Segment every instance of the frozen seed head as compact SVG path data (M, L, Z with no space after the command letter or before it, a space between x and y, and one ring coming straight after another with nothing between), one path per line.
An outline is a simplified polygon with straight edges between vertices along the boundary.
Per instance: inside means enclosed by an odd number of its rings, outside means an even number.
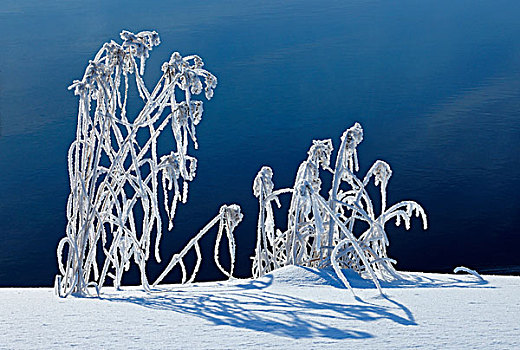
M235 204L230 204L232 205L223 205L220 210L224 215L224 222L231 231L233 231L236 226L242 221L243 217L240 206L239 206Z
M375 184L376 186L380 184L381 182L382 186L382 187L386 187L389 180L392 174L392 171L390 165L384 161L380 160L378 160L374 165L374 169L373 173L375 177Z
M330 160L333 149L332 142L331 138L324 140L313 140L313 144L308 152L308 156L310 160L319 165L324 169L330 169Z
M360 124L356 122L353 126L345 131L341 138L342 141L345 140L345 146L348 153L353 153L358 145L362 142L363 138L363 130Z
M274 184L272 180L273 172L271 168L267 166L263 166L255 178L253 184L253 193L255 197L260 198L262 191L263 187L265 197L271 194L274 188Z

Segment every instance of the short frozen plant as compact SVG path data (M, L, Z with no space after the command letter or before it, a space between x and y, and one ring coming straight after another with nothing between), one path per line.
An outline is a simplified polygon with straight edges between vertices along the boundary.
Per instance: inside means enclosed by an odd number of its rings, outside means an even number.
M357 154L357 146L363 141L363 129L358 122L342 134L334 169L329 166L333 149L332 140L314 140L308 152L308 156L298 169L293 187L276 190L273 181L273 170L266 166L262 167L253 182L253 191L259 202L259 213L256 248L253 260L253 276L258 277L278 268L288 265L296 265L312 267L321 267L332 266L345 286L352 291L350 284L342 272L342 268L349 268L371 279L382 294L379 278L400 278L393 265L395 261L387 256L387 247L389 243L384 224L394 219L397 226L404 221L406 229L410 229L410 220L414 215L422 218L424 230L428 227L425 210L415 201L402 201L388 208L386 201L386 188L393 171L386 162L379 160L375 162L363 178L358 177L359 168ZM287 228L283 230L275 228L273 204L280 206L279 196L286 193L292 195L287 215ZM320 193L322 184L320 169L331 172L333 176L329 198L325 199ZM367 190L367 186L372 180L380 187L381 201L381 208L376 210ZM360 225L362 232L357 229L355 225Z

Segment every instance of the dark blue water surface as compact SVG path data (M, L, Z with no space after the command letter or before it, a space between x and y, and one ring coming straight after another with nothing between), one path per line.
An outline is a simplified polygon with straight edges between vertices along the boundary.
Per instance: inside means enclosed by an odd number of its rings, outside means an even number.
M365 138L359 149L362 174L378 158L391 164L394 174L389 185L389 203L411 198L420 202L429 214L429 230L423 231L417 219L409 232L389 224L390 256L398 260L398 269L446 272L461 264L486 272L518 273L520 264L520 26L520 1L499 1L207 1L196 4L188 1L127 1L118 5L101 1L25 1L3 0L0 6L0 286L50 285L57 271L56 247L66 227L65 207L69 189L66 158L68 148L75 136L78 98L66 89L73 79L81 78L88 62L104 42L117 38L122 28L133 31L157 30L163 43L152 52L147 64L146 82L150 88L160 74L160 65L175 51L199 54L219 80L214 99L206 103L203 120L197 130L200 148L192 152L199 160L197 179L190 185L190 201L177 210L175 230L164 235L161 251L165 261L218 212L222 203L239 203L246 217L237 230L237 276L249 276L256 234L257 202L251 191L253 178L262 165L269 165L274 169L276 187L292 186L296 170L313 139L332 138L336 148L343 131L357 120L364 126ZM223 278L212 264L213 236L208 237L201 280ZM156 274L162 265L150 262L150 274ZM128 283L138 282L134 271L124 280Z

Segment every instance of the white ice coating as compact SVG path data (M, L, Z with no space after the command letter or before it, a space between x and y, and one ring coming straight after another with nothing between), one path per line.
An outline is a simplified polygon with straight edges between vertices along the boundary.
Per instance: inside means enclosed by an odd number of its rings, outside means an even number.
M256 252L253 258L253 277L259 277L277 268L292 264L311 267L323 267L332 265L336 272L347 288L353 291L341 269L350 268L371 279L382 294L378 279L395 279L400 277L393 266L396 261L387 257L388 238L384 228L388 221L395 219L398 226L402 219L409 230L413 214L422 218L424 230L428 227L425 210L415 201L402 201L386 209L386 188L393 171L386 162L379 160L375 162L362 181L356 174L359 170L357 155L357 146L363 141L363 130L359 122L343 133L334 169L329 169L333 143L330 139L321 141L314 140L308 153L308 157L299 167L293 188L275 190L272 179L273 171L268 167L263 167L254 181L254 195L259 198L260 209ZM287 216L287 229L275 229L271 200L278 201L278 196L284 193L291 193L292 197ZM320 166L334 175L328 201L320 193L322 182L319 171ZM380 186L381 198L381 210L375 210L366 188L373 177L376 186ZM364 222L362 232L354 226L360 221Z
M484 281L484 278L476 271L463 266L458 266L460 267L456 267L453 272L456 273L461 272L465 272L470 274L476 277L478 280L483 281Z
M129 269L132 259L140 269L142 287L148 291L149 287L146 271L152 237L155 233L154 257L160 262L159 248L162 232L162 221L159 202L159 185L163 186L164 208L168 217L169 229L173 229L173 222L178 202L187 202L188 184L196 175L197 159L187 154L190 138L197 149L195 126L202 120L203 102L192 98L204 91L207 99L211 98L217 83L216 77L204 68L202 59L195 55L183 57L176 51L162 67L163 74L151 92L146 88L143 78L145 63L152 48L161 42L155 31L145 31L135 34L124 30L121 34L122 44L111 41L103 46L89 63L82 80L75 80L70 87L79 97L78 121L76 139L70 146L68 161L71 191L67 205L67 223L66 236L59 242L57 254L60 274L56 277L55 288L58 295L66 296L72 293L89 295L88 287L95 287L98 293L105 283L107 277L112 279L115 287L120 288L123 273ZM217 252L224 230L228 239L232 266L230 272L224 270L215 256L217 265L226 275L231 276L234 262L234 240L231 234L241 218L240 207L233 205L224 207L214 220L220 224L215 251ZM143 108L134 116L129 116L127 109L129 83L133 75ZM168 125L171 129L175 142L170 153L159 155L156 142ZM196 251L201 265L197 239L190 244Z

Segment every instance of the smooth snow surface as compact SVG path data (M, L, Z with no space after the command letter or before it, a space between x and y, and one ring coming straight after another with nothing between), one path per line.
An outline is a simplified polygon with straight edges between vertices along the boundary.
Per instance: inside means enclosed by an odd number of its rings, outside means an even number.
M66 346L77 346L81 348L189 349L198 348L223 349L300 348L313 349L336 348L441 348L464 349L473 348L520 349L520 277L484 276L485 281L480 281L470 275L450 275L415 273L402 273L405 280L398 283L381 283L387 298L379 296L372 283L349 273L348 278L356 294L356 298L343 286L333 271L289 266L268 274L257 280L238 280L171 287L168 291L146 293L134 287L118 292L106 287L101 300L94 298L76 298L58 299L51 288L32 289L10 288L0 289L1 306L0 319L0 348L62 348Z

